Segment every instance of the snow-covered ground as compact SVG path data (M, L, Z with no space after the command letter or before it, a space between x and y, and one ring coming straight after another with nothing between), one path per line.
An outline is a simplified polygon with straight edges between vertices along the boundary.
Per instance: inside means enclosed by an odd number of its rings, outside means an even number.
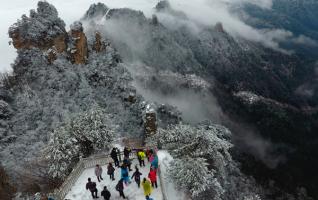
M103 170L103 174L102 176L104 180L100 182L97 181L97 178L94 173L94 168L86 169L79 178L75 184L66 196L65 199L72 200L91 200L93 199L90 192L85 188L89 176L97 185L99 200L103 199L100 194L105 185L111 193L111 200L119 199L123 199L119 197L119 193L114 189L120 178L120 168L116 168L115 175L115 181L111 181L107 173L107 166L102 166ZM142 187L138 188L136 183L132 180L131 184L130 184L124 188L124 194L126 195L126 199L133 200L144 200L145 198ZM132 170L137 164L142 174L141 179L148 176L150 165L147 161L145 161L146 167L139 167L138 160L134 159L132 166ZM154 188L151 197L155 200L163 200L161 189L161 184L158 176L158 188ZM134 170L129 173L130 177L134 171Z

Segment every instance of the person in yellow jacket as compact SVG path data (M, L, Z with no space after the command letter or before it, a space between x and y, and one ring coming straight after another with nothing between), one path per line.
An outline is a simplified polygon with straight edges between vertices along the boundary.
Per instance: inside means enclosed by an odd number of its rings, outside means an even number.
M152 189L151 182L145 178L144 178L142 182L142 186L144 191L144 195L147 196L147 195L150 196L152 192Z
M145 161L144 161L146 157L146 155L144 151L142 150L140 150L137 154L137 156L139 161L140 167L145 166Z

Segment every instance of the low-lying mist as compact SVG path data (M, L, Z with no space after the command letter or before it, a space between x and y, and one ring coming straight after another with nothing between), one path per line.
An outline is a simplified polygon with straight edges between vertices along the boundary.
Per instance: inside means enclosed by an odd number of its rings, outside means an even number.
M187 50L182 48L171 42L170 44L158 43L164 46L152 55L149 54L149 48L152 48L153 40L161 40L161 34L167 34L148 25L152 21L139 13L135 12L127 11L127 16L123 19L112 18L105 15L101 18L97 18L92 21L83 21L87 32L100 31L105 38L108 38L118 51L127 67L134 79L134 85L139 93L148 101L163 104L169 104L176 107L181 111L183 120L189 123L194 124L199 123L205 120L224 125L231 129L234 134L234 142L245 151L250 153L263 162L270 168L275 168L279 163L284 161L284 156L277 156L273 154L275 145L261 137L250 127L233 121L223 112L217 100L211 91L213 87L213 77L207 82L200 77L192 74L185 74L185 65L179 72L176 68L172 68L168 65L175 65L178 59L182 61L189 56ZM232 17L228 12L223 1L218 1L214 4L210 2L201 0L195 3L183 3L180 1L175 0L171 2L172 7L181 9L186 14L189 19L176 17L166 13L157 14L160 23L163 23L164 28L173 30L186 24L194 33L202 27L212 26L219 21L226 20L225 27L231 34L236 32L229 29L245 30L239 33L248 37L245 31L259 32L246 25L237 18ZM200 64L194 62L195 68L201 68ZM170 57L169 51L173 53L175 57ZM216 5L223 8L220 11ZM164 37L169 39L169 36L164 35ZM257 37L263 37L260 33ZM155 57L149 60L149 56ZM271 38L267 41L271 42Z

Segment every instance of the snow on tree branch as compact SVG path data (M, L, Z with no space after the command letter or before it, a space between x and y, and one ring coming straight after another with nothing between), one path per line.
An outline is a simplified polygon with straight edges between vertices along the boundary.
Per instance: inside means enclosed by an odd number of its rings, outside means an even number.
M171 164L170 171L171 176L176 183L182 188L188 189L194 198L204 191L213 188L216 199L221 196L223 192L222 188L215 175L218 170L220 163L227 163L225 162L218 162L219 158L225 160L229 158L229 150L232 146L232 144L220 136L220 132L224 131L224 134L229 134L228 130L220 126L205 126L201 125L196 127L184 124L178 124L173 126L169 126L167 129L160 129L158 134L160 143L171 152L175 159ZM216 165L211 167L211 163L219 163Z
M45 151L45 157L49 162L49 174L55 178L65 178L71 168L78 160L80 156L88 156L91 150L108 149L113 141L115 136L113 131L115 127L111 116L102 109L98 107L95 107L90 110L79 114L70 120L69 122L53 131L50 137L49 143Z

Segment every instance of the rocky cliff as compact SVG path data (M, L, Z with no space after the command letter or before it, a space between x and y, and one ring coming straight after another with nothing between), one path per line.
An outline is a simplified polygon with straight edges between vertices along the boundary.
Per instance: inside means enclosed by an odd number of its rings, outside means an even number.
M83 32L83 28L81 22L75 22L71 25L70 29L71 29L69 34L70 36L70 45L69 49L71 60L73 63L78 64L85 64L88 58L88 54L87 39L85 33Z
M80 22L75 22L71 26L68 34L65 28L65 24L59 17L55 7L46 2L39 1L37 11L31 9L29 17L24 14L20 20L9 28L9 36L12 40L13 45L17 50L37 48L44 52L50 64L51 64L57 59L58 55L64 53L69 55L71 61L76 64L84 64L87 60L88 54L87 39Z
M38 5L37 11L31 10L29 16L23 15L21 20L18 20L18 22L11 26L9 30L9 37L12 38L12 43L16 49L29 49L34 47L43 50L47 50L51 48L55 48L57 52L61 53L66 50L67 34L65 28L65 23L58 17L58 13L56 8L46 2L39 2Z

